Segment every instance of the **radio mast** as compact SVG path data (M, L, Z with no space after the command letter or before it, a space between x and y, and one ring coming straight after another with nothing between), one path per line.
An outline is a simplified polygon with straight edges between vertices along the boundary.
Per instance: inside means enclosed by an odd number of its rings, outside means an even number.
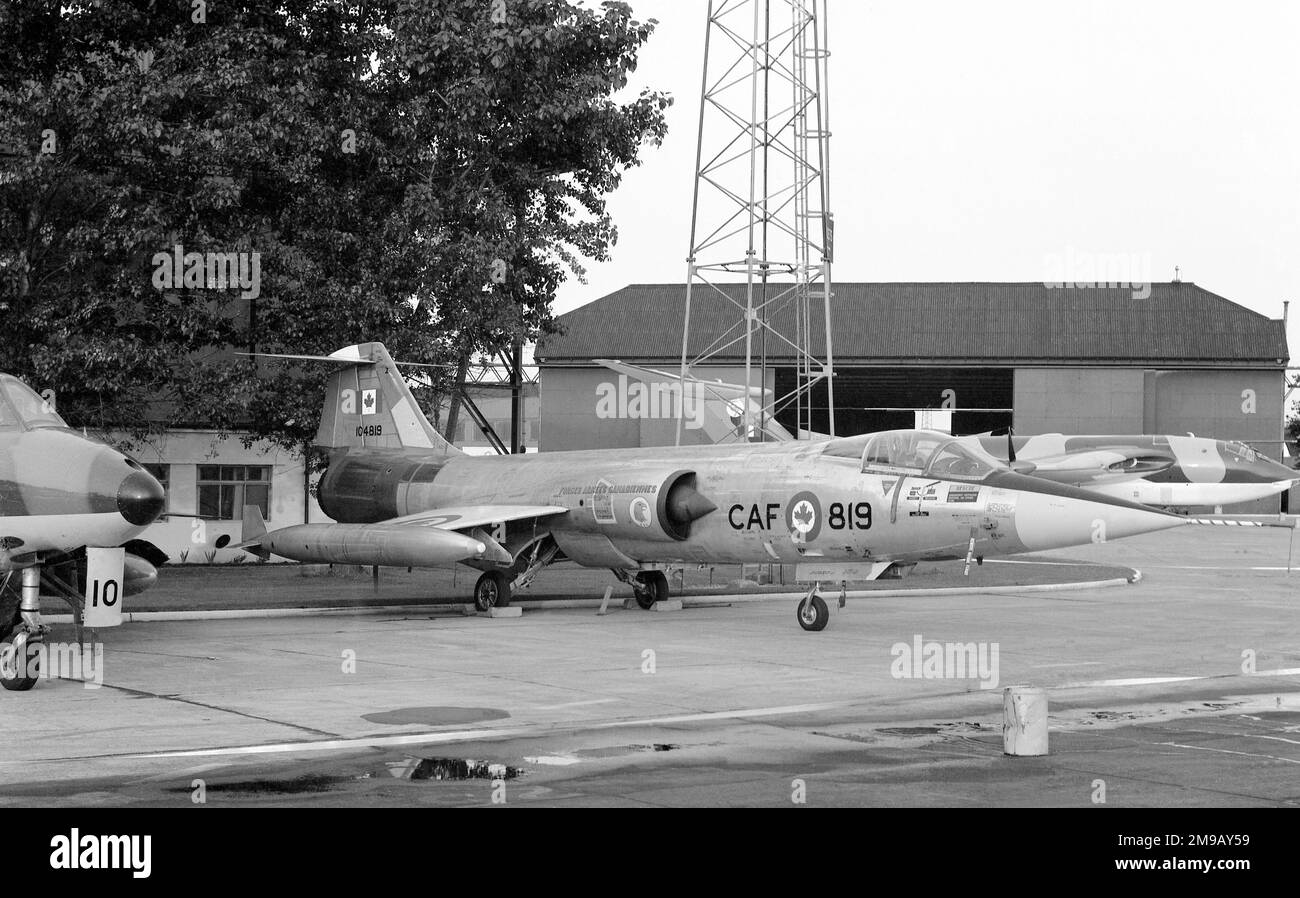
M745 402L739 439L762 439L767 419L793 408L798 435L814 430L813 388L825 380L830 434L834 434L833 356L830 309L832 295L833 221L829 206L828 30L825 0L710 0L707 22L690 232L681 367L683 397L695 366L734 361L743 347L745 385L761 400ZM770 356L794 364L794 384L782 394L767 390ZM681 444L682 416L678 416L677 443Z

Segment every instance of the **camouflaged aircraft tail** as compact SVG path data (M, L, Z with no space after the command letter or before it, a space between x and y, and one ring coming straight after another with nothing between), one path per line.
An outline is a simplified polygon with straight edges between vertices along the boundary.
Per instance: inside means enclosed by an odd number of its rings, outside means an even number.
M460 450L448 443L429 423L411 393L404 378L382 343L370 342L342 348L328 357L345 365L331 376L327 386L321 421L315 444L326 449L360 448L413 448L428 449L445 454L460 454Z

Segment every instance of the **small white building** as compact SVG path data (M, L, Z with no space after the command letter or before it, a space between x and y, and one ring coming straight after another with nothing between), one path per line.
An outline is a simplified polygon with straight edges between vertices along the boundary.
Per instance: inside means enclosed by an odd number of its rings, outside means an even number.
M211 430L173 430L135 450L132 455L163 484L167 494L166 514L141 536L168 554L172 563L241 563L253 560L250 554L230 547L239 542L244 506L258 505L270 528L328 520L314 499L314 487L319 475L308 477L302 456L260 441L246 448L239 433L223 437ZM221 536L228 537L226 548L218 549L215 545Z

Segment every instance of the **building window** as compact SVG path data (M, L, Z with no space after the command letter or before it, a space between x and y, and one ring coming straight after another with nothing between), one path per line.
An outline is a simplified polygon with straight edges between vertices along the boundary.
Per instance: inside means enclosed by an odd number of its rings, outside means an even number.
M241 520L245 505L254 505L260 508L263 519L269 519L269 502L271 466L235 465L199 465L198 470L198 512L201 517L220 520Z
M171 491L170 486L170 464L154 463L144 463L140 466L155 478L164 489L165 497L165 502L164 511L168 511L170 506Z

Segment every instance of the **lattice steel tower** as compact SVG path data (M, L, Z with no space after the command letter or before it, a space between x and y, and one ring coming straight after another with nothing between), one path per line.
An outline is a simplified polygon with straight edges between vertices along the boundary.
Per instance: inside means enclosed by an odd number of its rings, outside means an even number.
M812 388L825 381L830 433L834 433L833 355L829 313L832 294L833 221L829 208L829 115L827 97L827 24L825 0L710 0L707 25L690 234L681 371L683 391L694 366L735 359L743 342L746 386L758 391L765 384L770 355L795 360L793 388L761 393L763 399L746 404L736 438L761 439L768 418L793 407L798 431L813 430ZM682 419L678 417L677 442L681 443Z

